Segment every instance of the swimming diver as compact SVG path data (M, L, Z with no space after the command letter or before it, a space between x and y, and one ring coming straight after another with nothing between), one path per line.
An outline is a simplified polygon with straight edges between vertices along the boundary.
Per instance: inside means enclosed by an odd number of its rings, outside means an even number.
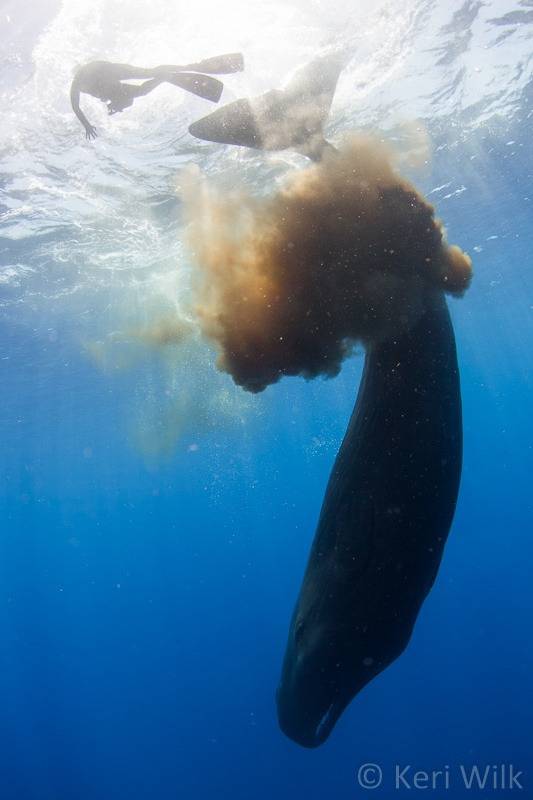
M256 98L249 99L245 98L230 103L190 125L189 132L195 137L212 142L237 145L257 149L276 151L291 148L318 162L327 150L334 150L333 145L326 141L323 134L323 128L328 116L339 76L346 63L346 55L338 51L315 59L300 69L283 90L272 90Z
M88 120L80 108L80 93L90 94L106 103L110 115L119 112L132 105L136 98L146 95L164 82L173 84L213 102L219 101L224 85L217 79L201 73L228 74L240 71L244 68L243 56L239 53L232 53L206 59L202 61L181 66L170 65L146 68L104 61L93 61L81 66L76 72L71 86L70 95L73 110L85 129L87 139L94 139L97 135L96 129ZM144 80L141 84L123 83L129 80Z

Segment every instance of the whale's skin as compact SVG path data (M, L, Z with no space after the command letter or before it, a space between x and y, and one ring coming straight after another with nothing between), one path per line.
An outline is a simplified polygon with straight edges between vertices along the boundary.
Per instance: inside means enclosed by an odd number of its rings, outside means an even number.
M331 473L303 581L290 626L282 673L276 697L279 723L285 734L304 747L316 747L326 740L344 709L361 689L400 655L409 641L419 610L435 579L456 506L462 463L462 419L460 385L454 333L444 295L429 294L423 315L412 328L367 348L362 379L355 407Z

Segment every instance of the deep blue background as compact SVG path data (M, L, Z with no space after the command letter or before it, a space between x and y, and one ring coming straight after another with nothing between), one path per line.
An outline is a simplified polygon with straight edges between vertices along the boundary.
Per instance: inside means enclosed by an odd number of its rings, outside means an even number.
M125 436L124 409L133 403L135 376L102 374L84 357L67 324L55 324L53 337L12 310L0 318L0 492L0 797L15 800L190 798L346 798L365 795L355 781L358 766L367 760L383 766L384 788L372 794L383 799L407 795L392 788L395 763L431 770L451 766L454 798L474 794L460 789L457 765L512 763L526 772L524 783L533 791L531 748L532 493L531 374L533 287L530 256L533 248L530 133L525 113L512 156L505 137L475 139L476 163L470 161L469 144L439 152L425 190L461 173L469 189L450 203L433 198L448 227L449 237L474 255L475 280L464 300L451 302L458 342L464 401L465 460L459 505L437 584L423 608L409 650L355 700L324 747L308 753L285 739L276 726L274 696L288 625L329 471L355 398L362 359L353 359L334 382L287 380L267 391L266 415L237 435L234 430L201 437L197 452L181 448L169 462L148 468ZM331 445L309 450L313 437L324 435Z

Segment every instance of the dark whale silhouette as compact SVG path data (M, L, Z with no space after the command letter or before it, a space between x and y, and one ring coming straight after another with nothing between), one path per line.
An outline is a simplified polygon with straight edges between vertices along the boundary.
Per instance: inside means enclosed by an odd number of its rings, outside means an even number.
M245 98L232 102L190 125L189 131L193 136L207 141L272 151L277 151L292 148L314 160L319 160L325 151L334 147L324 139L323 128L328 116L340 73L346 63L346 55L341 52L318 57L297 72L284 90L272 90L256 98L250 99Z
M427 297L424 313L413 328L378 344L368 345L362 380L353 414L332 470L303 582L291 623L277 698L279 724L286 735L305 747L316 747L326 740L343 710L360 690L402 653L409 641L420 607L434 582L456 506L462 460L462 421L460 387L454 335L444 296L438 292Z
M460 297L470 282L470 259L456 247L441 251L442 229L433 219L433 210L414 191L399 183L380 195L395 200L383 218L378 207L358 210L365 229L371 228L373 237L367 247L368 282L362 277L342 295L342 268L334 284L339 292L328 310L334 315L369 291L365 320L384 322L381 334L368 332L364 372L352 418L332 470L303 582L291 623L277 698L278 717L281 730L301 745L314 748L326 740L342 712L357 693L402 653L409 641L419 610L435 579L456 506L462 463L462 412L455 339L443 291L422 282L409 283L425 252L428 268L419 276L430 281L430 264L436 267L435 284ZM331 147L322 134L342 65L340 56L319 58L303 69L284 91L273 91L254 100L238 100L193 124L190 133L212 141L270 150L293 148L319 162ZM293 347L288 365L262 341L254 339L256 321L247 306L240 319L242 284L237 280L234 294L222 293L226 303L238 298L223 328L224 366L238 383L256 392L283 373L313 375L321 371L304 350ZM331 227L331 187L341 192L341 202L353 201L354 185L325 181L327 202L317 206L320 183L311 185L311 200L291 222L297 238L303 234L299 228L321 223L320 211L327 217L317 249L310 257L321 258L325 284L344 259L328 258L328 250L336 250L335 235L345 237L343 209L336 209L341 227ZM397 324L380 317L383 305L394 309L398 287L379 261L392 230L394 242L406 240L388 251L405 271L407 293ZM292 280L294 263L285 261L276 238L270 254L268 235L258 239L259 266L264 252L283 263ZM374 163L368 173L359 166L363 191L365 177L379 183L384 179ZM332 326L326 317L317 329L327 337ZM288 200L285 196L282 215L273 219L285 222ZM278 368L265 369L267 353ZM371 298L380 285L386 287L378 300ZM288 292L294 308L299 289ZM277 295L274 326L278 319Z

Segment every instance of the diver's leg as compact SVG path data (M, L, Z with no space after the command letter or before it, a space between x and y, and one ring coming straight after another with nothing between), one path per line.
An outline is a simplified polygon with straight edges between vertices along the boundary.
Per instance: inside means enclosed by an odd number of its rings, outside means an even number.
M132 86L128 87L132 90L132 98L134 99L138 97L145 96L162 83L167 79L164 77L160 77L148 80L141 84L136 86Z
M118 81L109 95L108 109L108 113L112 114L123 111L126 108L132 106L134 101L137 96L137 90L139 87L120 82Z
M172 71L191 71L210 74L229 74L242 71L244 68L244 59L242 53L230 53L204 59L200 61L180 66L173 66L171 65L160 68Z
M163 76L171 75L184 70L183 65L159 65L154 67L146 68L137 67L126 64L113 64L113 77L117 80L130 80L148 78L159 78L163 79Z
M108 70L112 77L116 80L130 80L148 78L153 78L159 75L162 68L160 67L145 68L132 66L133 65L113 63L109 65Z
M215 102L219 101L224 85L214 77L192 73L171 73L165 72L138 85L134 85L120 82L116 85L121 88L115 92L111 99L111 107L115 112L132 104L135 99L148 94L162 83L167 82L180 87L205 99Z

